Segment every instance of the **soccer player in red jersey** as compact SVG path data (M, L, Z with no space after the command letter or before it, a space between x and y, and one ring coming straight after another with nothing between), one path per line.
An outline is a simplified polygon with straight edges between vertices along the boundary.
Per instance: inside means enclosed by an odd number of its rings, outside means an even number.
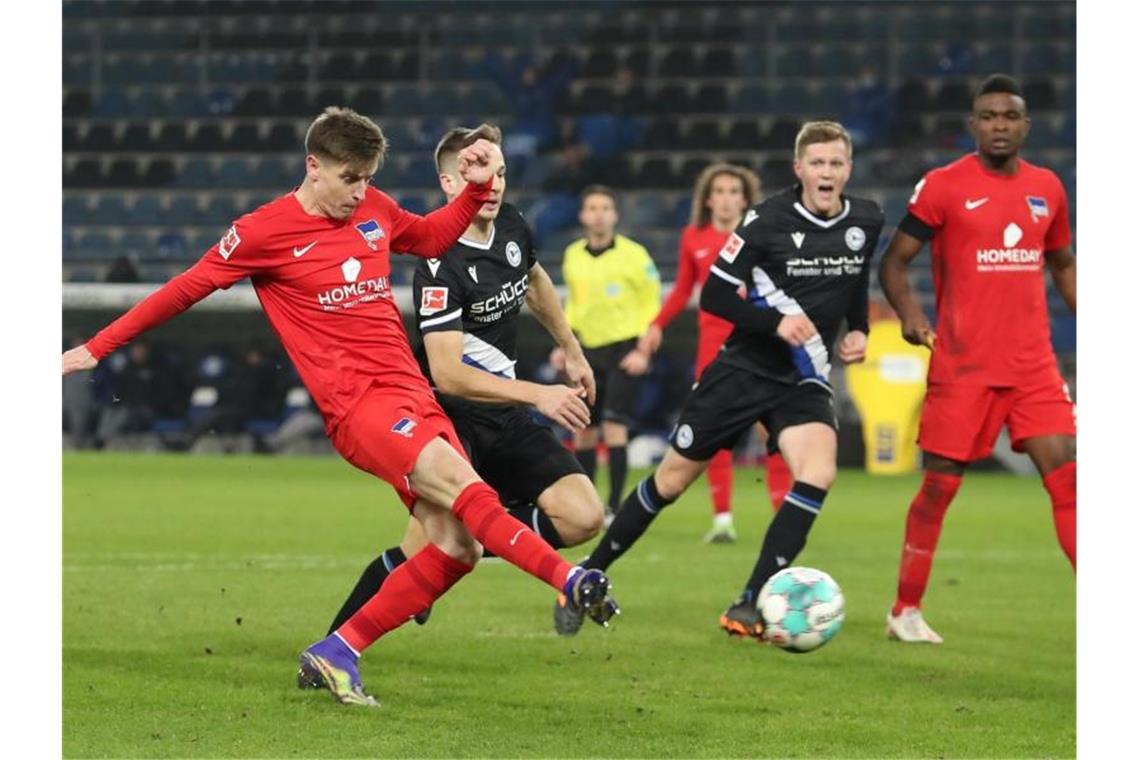
M741 221L746 209L761 201L760 181L757 175L747 168L725 163L714 163L704 169L695 181L690 222L682 232L676 281L660 312L639 342L639 349L650 356L661 345L663 330L686 307L694 288L703 288L718 253ZM715 455L708 466L707 473L714 514L713 525L705 540L714 543L732 542L736 539L731 510L732 484L732 451L724 449ZM694 380L699 380L703 371L716 356L732 331L732 323L700 309L698 316L698 346ZM768 489L773 508L778 508L791 485L791 473L779 452L767 457ZM760 424L757 429L767 436Z
M1065 190L1055 174L1018 156L1030 124L1020 85L1008 76L994 75L985 80L974 98L970 124L978 151L928 173L916 186L907 213L890 243L879 270L884 293L901 318L904 337L913 344L926 344L932 351L918 441L925 455L924 480L908 512L896 602L887 617L888 636L904 641L939 643L943 640L925 622L920 609L943 519L969 462L988 457L1002 426L1008 427L1014 450L1027 453L1042 477L1050 499L1059 544L1076 570L1076 510L1075 411L1052 350L1042 271L1047 267L1068 308L1076 314L1076 275ZM932 246L932 262L938 319L936 331L929 323L907 279L907 268L928 239Z
M378 704L362 687L357 665L360 652L428 606L472 569L484 546L563 593L589 617L605 624L612 608L605 574L590 575L566 562L539 537L505 511L495 492L477 476L464 454L452 424L439 407L413 356L390 286L390 252L412 252L421 257L437 257L452 247L485 203L493 200L493 178L504 161L499 147L483 140L461 150L457 159L459 173L469 184L450 204L423 217L407 212L370 184L388 145L378 125L349 109L329 108L312 123L305 138L305 178L299 187L240 218L201 259L82 345L63 353L63 373L93 368L98 361L146 330L159 325L215 291L249 276L268 318L324 418L329 439L345 460L391 484L423 527L430 545L391 574L378 593L331 635L307 648L301 655L301 669L319 677L339 702L374 706Z

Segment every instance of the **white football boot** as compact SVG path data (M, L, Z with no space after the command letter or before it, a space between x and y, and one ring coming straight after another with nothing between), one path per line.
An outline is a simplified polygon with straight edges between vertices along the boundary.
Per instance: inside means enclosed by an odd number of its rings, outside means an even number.
M889 610L886 620L887 624L886 629L888 638L903 642L941 644L944 640L924 620L921 610L916 607L907 607L898 616L892 615Z

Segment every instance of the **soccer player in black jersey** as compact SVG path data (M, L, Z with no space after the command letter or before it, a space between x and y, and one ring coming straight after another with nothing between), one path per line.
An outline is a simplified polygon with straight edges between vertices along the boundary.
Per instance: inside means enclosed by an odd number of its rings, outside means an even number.
M531 416L531 406L572 432L585 428L590 418L587 402L594 403L594 375L565 317L553 281L538 262L530 228L516 208L501 201L506 183L504 166L492 187L493 200L485 204L454 248L441 258L419 261L413 281L413 305L420 334L415 353L445 412L451 419L477 472L499 493L511 514L556 548L581 544L596 535L602 527L603 508L597 493L575 456ZM573 386L541 384L515 379L517 316L524 301L566 355L566 373ZM411 519L402 542L380 554L366 569L332 624L332 630L375 594L389 573L426 544L423 528ZM449 198L459 194L465 185L458 175L456 157L463 148L482 138L501 145L501 130L486 123L474 129L458 127L448 132L437 146L435 157L442 189ZM427 610L416 616L417 622L425 622Z
M883 223L883 213L875 202L842 194L852 168L851 138L839 123L823 121L804 124L796 139L794 168L799 183L748 210L736 231L725 243L702 291L700 308L734 323L734 329L721 352L706 369L685 402L662 463L628 497L591 555L581 565L606 569L635 543L662 510L678 498L701 474L717 451L732 447L758 420L769 430L769 447L779 449L790 468L795 482L768 528L758 559L740 597L721 616L720 625L731 634L763 638L763 622L755 603L759 590L772 575L795 560L836 476L837 422L829 377L835 344L843 321L847 330L834 357L847 364L864 360L868 328L868 282L871 260ZM564 605L555 604L555 626L560 634L573 634L583 619Z

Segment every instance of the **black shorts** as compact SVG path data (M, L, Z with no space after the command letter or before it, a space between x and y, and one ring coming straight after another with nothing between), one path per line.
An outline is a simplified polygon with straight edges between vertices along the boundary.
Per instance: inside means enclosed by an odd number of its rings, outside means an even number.
M838 424L831 392L819 384L812 382L794 385L769 380L747 371L724 363L718 359L708 366L688 396L669 440L675 450L686 458L698 461L708 460L722 449L731 449L756 421L762 422L768 432L768 449L770 453L777 451L779 435L783 429L812 422L824 423L838 430Z
M551 430L538 423L526 407L511 405L499 407L458 401L450 397L436 395L445 411L451 419L476 471L499 495L506 506L534 503L540 494L564 476L572 474L585 474L577 458L558 441Z
M590 409L591 417L591 426L597 426L603 420L615 422L630 427L635 419L634 408L637 395L641 382L641 377L630 375L619 366L622 359L637 346L637 339L630 339L593 348L584 349L584 354L594 374L597 388L595 405Z

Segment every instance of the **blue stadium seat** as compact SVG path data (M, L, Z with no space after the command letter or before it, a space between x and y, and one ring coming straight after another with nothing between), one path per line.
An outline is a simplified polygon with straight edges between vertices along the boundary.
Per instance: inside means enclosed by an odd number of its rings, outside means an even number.
M976 60L976 67L979 72L1005 72L1013 70L1013 62L1012 49L1005 40L983 46L976 46L975 50Z
M128 230L121 235L117 246L117 253L137 261L150 255L153 250L153 246L148 235L144 232L136 230Z
M120 89L108 87L94 103L92 109L92 115L101 118L119 118L128 115L130 106L124 91Z
M89 231L77 236L76 243L77 257L88 260L95 259L111 259L117 255L116 249L109 234L101 231Z
M908 78L918 76L933 76L940 73L941 49L928 43L920 42L905 46L899 58L899 71L901 76ZM920 40L932 38L926 37L916 37Z
M423 99L419 87L415 85L401 85L393 85L385 94L386 113L396 116L405 117L419 115L423 110Z
M64 225L85 225L90 223L93 216L88 194L82 193L69 193L64 196L63 203L62 220Z
M220 230L233 222L238 213L233 197L228 194L219 193L210 197L203 210L201 220L203 224L217 226Z
M692 206L692 198L688 195L684 195L674 200L669 217L664 226L674 227L679 229L689 223Z
M215 185L215 174L209 159L198 157L191 157L186 160L178 176L176 184L180 187L198 189L206 189Z
M839 82L830 82L820 85L812 94L812 114L818 117L826 117L836 120L841 120L850 103L850 92L844 84Z
M165 224L165 209L160 197L154 193L143 193L136 196L128 212L129 223L136 225L157 226Z
M130 222L125 198L117 193L104 193L94 197L95 203L92 209L92 223L103 225L122 225Z
M166 115L170 117L197 117L205 115L208 111L203 99L192 89L180 88L175 92L166 106L167 110Z
M815 76L819 74L820 65L817 54L811 47L804 45L787 46L780 49L775 60L775 74L780 77L796 77Z
M191 195L180 194L173 197L169 204L169 218L172 224L181 225L196 225L202 222L202 214L197 199Z
M187 259L188 253L187 240L180 231L168 231L159 234L156 240L154 252L160 258L175 260Z
M430 210L428 205L424 200L424 196L419 194L403 194L398 199L398 204L405 210L415 214L424 215Z

